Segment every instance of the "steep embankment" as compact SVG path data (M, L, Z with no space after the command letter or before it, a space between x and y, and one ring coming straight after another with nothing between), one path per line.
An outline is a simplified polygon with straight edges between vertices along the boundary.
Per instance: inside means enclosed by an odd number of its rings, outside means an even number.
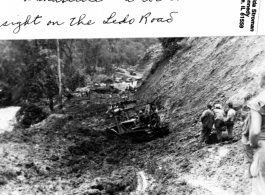
M264 66L265 55L264 51L265 41L264 37L209 37L207 38L190 38L183 41L182 47L171 59L165 60L149 78L141 88L139 95L145 98L150 98L162 94L163 100L163 104L170 116L171 121L176 125L180 124L182 119L191 123L195 122L204 107L208 103L213 103L217 102L224 103L230 101L238 105L243 104L244 97L257 94L257 87L255 84L255 79L258 73Z
M172 134L162 140L156 140L155 144L166 143L168 147L166 155L161 153L154 158L157 164L163 171L163 177L158 169L154 172L167 194L238 194L249 194L250 188L250 180L243 178L244 164L243 153L240 141L234 143L229 145L219 146L213 145L201 148L198 143L198 138L201 127L198 120L207 103L219 103L223 104L232 101L240 114L240 108L244 103L244 98L250 98L259 93L256 79L259 72L264 66L265 55L264 51L265 41L265 37L209 37L205 38L188 38L182 41L180 50L169 59L165 59L148 78L141 87L137 95L142 99L152 99L159 95L162 97L161 105L164 106L162 113L171 124ZM242 120L239 114L238 120L235 126L235 140L239 140L240 138Z
M140 59L137 65L136 70L138 72L143 74L143 78L146 79L147 74L154 65L161 57L163 48L162 48L161 44L156 44L152 46L146 51L146 52L143 58Z

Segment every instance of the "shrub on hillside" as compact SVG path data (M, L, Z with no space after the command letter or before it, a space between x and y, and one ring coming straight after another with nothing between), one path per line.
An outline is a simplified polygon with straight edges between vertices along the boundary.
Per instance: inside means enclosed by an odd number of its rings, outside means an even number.
M164 51L163 52L163 56L162 58L170 57L175 54L175 52L181 48L181 44L179 43L185 38L183 37L180 37L176 38L159 38L159 42L160 41Z
M181 41L185 38L181 37L177 37L179 38L159 38L159 42L160 41L163 48L163 53L161 57L158 61L154 63L150 71L150 73L147 78L156 71L160 64L161 64L165 61L164 60L168 59L174 55L177 51L187 46Z
M48 114L44 109L34 104L26 104L22 105L21 109L17 112L16 116L17 120L21 126L28 128L29 127L34 124L38 123L46 118L47 118Z

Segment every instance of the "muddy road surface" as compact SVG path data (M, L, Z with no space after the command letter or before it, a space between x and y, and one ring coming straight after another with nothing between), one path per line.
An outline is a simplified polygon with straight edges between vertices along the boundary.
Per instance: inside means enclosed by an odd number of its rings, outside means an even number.
M68 102L63 110L50 116L44 121L29 128L22 128L18 127L0 134L0 195L56 195L60 194L75 195L105 195L110 194L129 195L168 194L172 195L179 194L189 194L193 195L200 194L208 195L217 194L224 194L229 195L240 194L244 195L249 193L249 181L242 180L243 160L240 144L236 142L231 145L225 145L221 147L214 145L202 147L198 146L197 133L193 133L194 129L199 127L194 126L186 132L173 132L167 136L146 142L136 143L129 139L122 139L117 136L107 134L105 130L109 125L113 124L113 120L105 115L108 105L104 101L95 103L85 98L75 98Z
M15 123L16 125L16 120L15 116L17 112L20 108L21 107L8 107L6 108L1 108L0 111L0 133L2 133L6 131L12 131L14 127Z

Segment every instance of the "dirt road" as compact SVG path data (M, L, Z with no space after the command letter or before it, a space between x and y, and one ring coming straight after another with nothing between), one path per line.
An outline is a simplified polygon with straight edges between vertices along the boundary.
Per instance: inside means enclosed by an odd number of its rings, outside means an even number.
M17 112L20 108L21 107L6 107L8 108L4 108L0 109L0 133L2 133L6 131L12 131L13 127L13 126L16 122L15 116Z

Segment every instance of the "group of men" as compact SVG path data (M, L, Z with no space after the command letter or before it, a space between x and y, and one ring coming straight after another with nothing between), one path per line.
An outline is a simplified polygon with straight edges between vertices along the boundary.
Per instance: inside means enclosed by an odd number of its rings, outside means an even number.
M224 128L227 128L229 142L231 143L233 139L233 129L235 120L236 112L233 107L233 103L228 103L227 106L228 106L227 115L223 108L221 104L215 104L213 109L211 104L207 104L207 109L203 112L200 118L200 120L202 123L201 139L201 143L203 143L208 144L210 135L214 125L217 135L217 139L220 145L221 143L222 145L222 132Z

